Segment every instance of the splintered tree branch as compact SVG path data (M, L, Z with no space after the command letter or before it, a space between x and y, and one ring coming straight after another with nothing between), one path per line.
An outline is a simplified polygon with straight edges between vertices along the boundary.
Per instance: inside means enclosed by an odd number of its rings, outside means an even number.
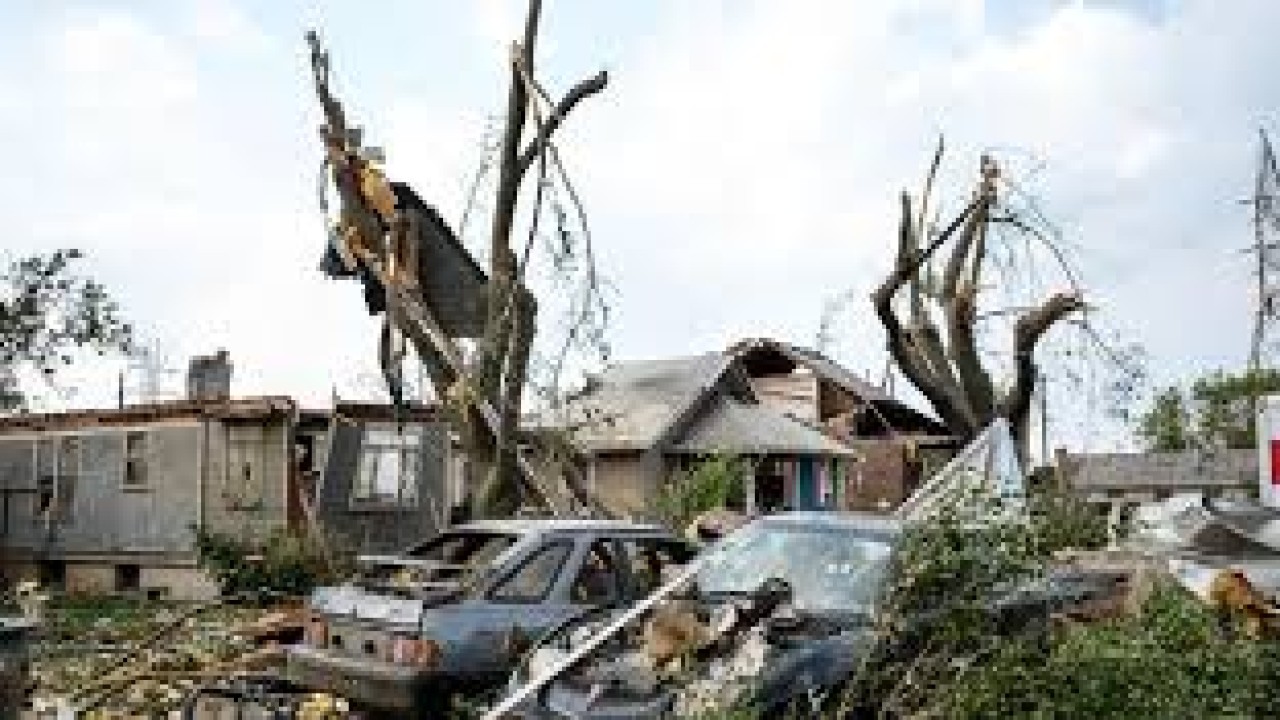
M953 427L964 425L967 421L963 410L938 381L926 356L918 349L909 332L899 320L893 307L893 298L904 285L908 284L931 252L936 251L957 226L953 224L933 242L926 252L920 252L914 238L914 222L909 194L904 192L901 197L902 214L899 233L899 249L894 270L881 286L872 295L873 305L888 336L889 351L903 373L926 397L942 417L943 422ZM962 214L967 216L969 209Z
M979 352L975 332L978 287L986 251L984 240L990 211L996 199L995 166L984 156L982 170L983 176L974 211L969 217L953 249L946 268L939 297L948 330L948 356L963 387L963 392L976 418L989 418L994 410L995 392L993 381L984 367ZM968 279L964 278L966 267L970 270Z
M490 277L485 329L479 363L478 392L493 401L500 411L496 453L476 464L486 476L480 498L482 511L491 515L505 515L514 510L519 499L513 476L518 457L516 445L523 395L526 387L537 318L537 304L525 284L524 271L527 263L518 259L512 247L512 233L523 180L534 161L542 164L535 203L542 204L548 150L552 136L579 102L605 89L607 74L603 72L574 86L544 120L537 105L545 96L534 78L534 51L542 4L540 0L530 0L523 41L513 46L507 113L499 154L496 198L490 241ZM528 145L521 148L530 111L537 126ZM537 228L530 229L530 249ZM535 223L541 207L534 207Z
M522 176L539 156L544 152L551 137L563 123L571 111L582 101L604 90L608 80L608 72L603 70L595 75L580 82L572 88L555 107L534 138L520 155L517 171Z
M918 215L914 214L910 196L903 194L895 267L871 296L877 315L888 336L889 353L900 370L927 399L957 438L966 442L998 416L1008 418L1017 438L1021 439L1038 377L1032 354L1047 330L1067 315L1085 308L1079 288L1072 284L1072 292L1061 293L1019 316L1014 327L1015 362L1013 382L1008 392L997 401L995 385L988 368L983 363L975 330L978 320L978 295L988 251L988 225L1009 220L996 214L998 169L990 158L983 156L979 186L968 206L922 250L920 246L930 194L942 151L941 140L925 182L925 192ZM933 284L925 264L951 238L955 238L940 281ZM894 297L905 285L909 290L910 325L904 325L895 312ZM940 312L946 325L945 343L934 321Z
M1014 331L1014 341L1015 375L1013 384L1001 403L1000 414L1011 419L1011 424L1017 427L1013 420L1023 418L1028 414L1037 379L1037 373L1034 357L1034 349L1046 332L1055 324L1068 315L1086 309L1086 304L1078 293L1056 293L1041 306L1020 317L1016 323Z

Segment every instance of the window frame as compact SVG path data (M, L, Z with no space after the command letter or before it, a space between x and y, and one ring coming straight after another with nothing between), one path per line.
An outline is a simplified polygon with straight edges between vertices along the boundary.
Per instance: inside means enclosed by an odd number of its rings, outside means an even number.
M402 433L391 427L369 425L362 429L351 484L348 490L348 508L355 510L411 511L421 507L419 480L425 466L425 441L421 434L407 427ZM371 457L377 458L393 454L396 459L397 482L395 496L385 496L378 494L378 466L375 461L372 478L366 483L366 458ZM408 467L407 459L411 459L412 465Z
M616 537L598 536L582 542L583 548L579 560L566 589L570 603L592 607L610 607L626 601L630 584L628 570L623 570L623 551ZM589 599L579 599L574 591L588 566L588 559L597 548L603 548L606 555L605 559L611 564L609 570L611 589L610 597L599 602Z
M565 575L565 568L575 556L577 544L570 538L554 538L529 550L512 569L501 574L484 592L484 598L491 603L505 605L536 605L545 602L554 592ZM527 568L544 553L557 549L561 550L562 554L541 595L536 597L522 596L503 597L499 594L508 583Z
M658 536L640 536L619 537L616 541L625 564L625 581L629 592L637 599L644 597L662 587L664 580L663 573L668 566L682 566L692 561L699 552L689 544L677 538ZM633 560L633 545L637 551L644 545L658 546L659 563L664 552L672 560L659 568L655 586L651 588L642 587ZM677 548L686 558L682 563L674 562L676 556L666 548Z
M267 446L266 426L258 423L241 423L229 422L224 425L223 469L222 473L222 497L228 510L239 511L261 510L265 505L267 495L266 474L260 451Z
M148 480L150 439L150 433L145 430L126 430L122 436L122 470L120 482L121 488L126 491L142 491L151 487ZM136 472L132 468L139 468Z
M82 433L61 433L33 440L33 468L35 479L34 512L32 517L35 522L49 522L61 526L71 525L74 520L73 509L77 483L83 468L84 443L87 436ZM46 453L52 456L51 465L47 470L42 464ZM68 456L68 447L74 448ZM65 466L73 466L69 471Z

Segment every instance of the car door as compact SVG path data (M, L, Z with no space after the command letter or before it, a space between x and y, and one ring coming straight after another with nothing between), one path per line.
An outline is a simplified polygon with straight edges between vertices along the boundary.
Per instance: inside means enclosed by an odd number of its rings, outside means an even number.
M688 544L675 538L656 536L623 537L618 541L624 572L629 605L647 596L661 587L672 568L687 564L696 554L696 550Z
M576 565L579 550L572 538L548 537L496 572L495 579L459 608L460 613L445 620L440 632L455 638L453 652L457 668L477 672L505 672L522 637L537 637L540 628L554 623L554 614L551 610L559 605L557 598L565 577Z

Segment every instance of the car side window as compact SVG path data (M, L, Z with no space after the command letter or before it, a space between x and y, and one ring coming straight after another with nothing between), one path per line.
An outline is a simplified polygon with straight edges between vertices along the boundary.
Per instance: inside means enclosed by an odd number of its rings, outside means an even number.
M571 601L577 604L588 605L607 605L616 603L619 598L618 574L618 563L609 542L602 540L597 540L590 546L571 587Z
M657 590L662 584L666 568L686 564L694 555L693 549L683 543L659 538L639 538L622 541L635 592L640 596L646 596Z
M555 542L535 551L513 572L497 585L490 593L490 599L497 602L518 603L537 603L542 601L553 586L572 550L572 544L567 542Z

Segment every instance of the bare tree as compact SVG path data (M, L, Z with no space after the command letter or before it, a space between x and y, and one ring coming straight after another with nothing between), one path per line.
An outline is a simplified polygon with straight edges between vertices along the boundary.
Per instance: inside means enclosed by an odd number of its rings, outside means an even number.
M543 0L529 0L522 41L512 47L510 82L504 128L499 153L497 183L489 246L490 280L485 332L479 350L474 392L490 400L499 410L499 422L492 446L482 434L472 433L466 443L471 456L487 477L479 505L487 513L502 514L513 509L519 493L515 435L519 425L535 329L537 305L522 273L525 263L518 257L511 241L521 186L530 169L537 163L540 175L546 174L551 138L581 101L605 89L608 74L603 71L576 84L544 116L537 105L546 97L535 77L535 49ZM534 130L526 141L526 128L531 110L535 120ZM535 204L540 204L543 185L539 182ZM533 223L537 222L539 207L535 206Z
M489 269L484 301L484 326L474 358L466 359L421 300L413 278L413 215L402 213L373 152L361 147L360 132L349 126L341 105L329 88L329 57L314 33L308 34L315 85L326 120L322 132L328 165L343 207L334 231L342 261L350 271L358 266L367 270L389 298L380 352L389 385L397 395L401 374L394 368L405 354L399 336L407 336L432 373L431 381L456 410L469 469L469 486L482 489L475 496L477 513L495 516L510 514L531 488L546 501L532 477L534 469L518 455L519 428L539 310L526 275L544 204L549 198L556 211L557 235L568 237L566 212L558 202L557 191L569 196L585 238L573 251L585 255L586 281L578 308L588 308L600 298L583 208L552 139L579 103L606 88L607 74L603 71L574 85L558 102L534 78L535 48L542 8L542 0L530 0L521 41L512 45L509 92L496 163L497 171L489 239ZM529 233L518 255L514 229L525 179L535 167L537 171ZM490 163L486 159L472 186L477 188ZM592 314L584 309L578 323Z
M872 297L876 313L887 334L889 351L897 367L931 404L941 419L961 441L968 441L998 416L1008 419L1025 457L1028 420L1039 375L1034 352L1047 331L1062 319L1087 307L1078 288L1054 294L1036 306L1015 310L1012 334L1012 378L998 385L980 347L977 328L980 319L978 307L991 247L990 227L1003 223L1019 226L1023 222L1000 202L1000 171L992 157L983 156L976 190L965 208L940 231L929 223L929 200L943 152L940 141L918 204L905 191L901 197L901 216L895 265ZM932 272L931 258L950 246L940 277ZM898 296L905 288L906 319L901 318Z

